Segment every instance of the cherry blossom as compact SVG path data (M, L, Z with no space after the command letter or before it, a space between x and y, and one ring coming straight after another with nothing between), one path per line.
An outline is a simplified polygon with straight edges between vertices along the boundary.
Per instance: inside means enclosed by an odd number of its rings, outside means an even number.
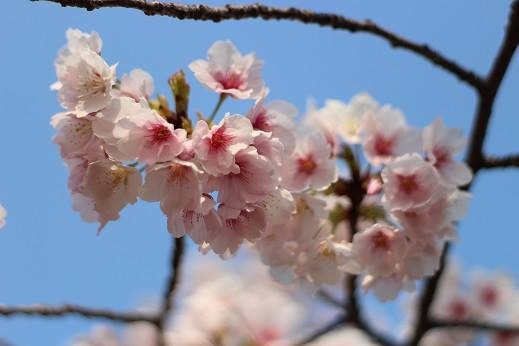
M5 226L6 222L7 212L5 208L1 205L0 206L0 229L1 229Z
M142 98L149 99L154 91L154 85L152 76L147 72L141 69L134 69L128 74L123 75L119 88L115 94L117 95L130 97L138 102Z
M54 138L54 142L60 146L61 156L64 158L70 158L79 152L84 151L92 144L95 145L95 138L92 127L92 117L86 117L78 118L73 113L63 112L53 116L51 120L51 124L56 130L58 132Z
M85 178L85 195L91 202L84 207L91 207L96 214L96 221L100 222L99 231L103 229L107 222L119 219L119 212L128 204L134 204L137 200L137 198L141 184L141 178L138 170L132 167L126 167L109 160L97 161L88 166Z
M263 62L257 59L253 53L243 56L230 41L217 41L209 48L208 53L207 61L201 60L197 60L191 63L189 67L199 82L209 89L224 95L229 95L235 98L240 99L258 98L262 93L264 88L264 84L261 78L261 70Z
M377 223L366 230L355 234L353 238L352 253L355 259L366 271L375 276L386 276L395 272L396 267L400 265L406 253L407 245L403 232L395 229L388 225Z
M367 112L363 119L362 126L362 131L364 134L363 144L365 156L373 166L387 163L394 158L401 155L420 151L420 133L418 130L411 128L406 124L404 115L399 110L386 105L380 108L375 112Z
M446 194L447 189L442 183L437 172L431 164L425 161L417 154L406 154L397 158L386 166L382 172L382 177L384 184L384 198L390 209L405 210L413 208L421 207L433 202L438 198Z
M331 150L322 136L316 133L312 133L298 141L294 152L286 161L281 171L282 186L291 191L302 191L309 187L317 190L325 188L337 179L338 175L336 164L334 160L331 156Z
M460 130L446 128L441 119L437 119L434 123L424 128L423 133L423 146L427 157L438 171L440 175L447 183L460 186L466 184L472 180L472 173L467 165L463 162L455 161L454 156L462 151L465 146L466 141Z
M56 62L56 70L58 82L52 85L52 89L58 91L60 101L62 106L68 110L75 112L78 117L83 117L91 113L97 112L107 106L111 98L112 87L115 83L115 73L116 65L109 66L98 53L88 49L79 49L77 50L71 50L69 55L60 55Z
M235 162L235 156L239 151L248 147L253 142L252 129L252 125L248 119L237 115L231 115L227 114L220 122L220 123L209 128L207 122L200 120L197 124L192 134L193 145L197 159L198 159L207 173L214 175L223 175L231 173L239 173L239 168Z
M272 138L276 138L282 143L284 148L283 151L286 155L293 151L295 144L295 139L294 132L295 126L294 119L298 112L297 108L288 102L279 100L269 102L265 104L264 97L260 97L255 103L254 107L250 109L246 116L251 122L253 129L264 132L272 133Z
M202 188L200 178L201 172L194 163L178 160L174 161L155 165L149 168L146 173L145 182L140 192L140 196L143 200L150 201L160 201L161 208L167 217L173 216L185 208L191 210L198 210L200 206L200 200L202 196Z
M236 153L235 160L235 165L239 168L237 173L232 172L226 175L218 177L210 177L207 185L209 190L218 190L218 201L228 207L239 209L243 208L246 204L260 202L269 196L276 188L278 184L273 167L267 159L263 156L258 154L256 148L250 146L247 148L243 149Z

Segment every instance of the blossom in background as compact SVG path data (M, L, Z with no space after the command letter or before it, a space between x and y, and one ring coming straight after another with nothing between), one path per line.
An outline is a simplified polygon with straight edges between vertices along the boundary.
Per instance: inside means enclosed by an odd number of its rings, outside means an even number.
M191 63L189 67L199 82L209 89L223 95L229 95L235 98L240 99L258 98L263 93L264 85L261 75L262 61L257 59L255 54L251 53L244 56L240 53L230 41L217 41L209 48L208 52L207 61L203 60L197 60Z
M0 206L0 229L4 227L6 223L7 212L5 208L1 205Z

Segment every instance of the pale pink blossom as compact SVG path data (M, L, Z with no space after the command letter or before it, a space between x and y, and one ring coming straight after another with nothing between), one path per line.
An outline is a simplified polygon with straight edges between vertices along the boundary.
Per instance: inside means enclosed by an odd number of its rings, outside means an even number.
M331 150L321 134L316 133L312 133L299 140L293 153L285 162L281 170L282 186L290 191L301 191L310 188L319 190L327 187L338 178L338 174L335 161L331 156Z
M356 261L370 274L374 276L387 276L392 274L401 263L405 255L407 249L407 245L404 233L386 224L378 223L369 228L354 235L352 245L352 254Z
M94 31L89 34L83 32L78 29L69 28L66 32L67 41L67 45L60 50L59 55L65 57L75 51L88 49L100 55L102 48L102 40L97 32Z
M374 113L369 112L364 115L362 126L362 131L364 135L363 143L365 156L371 164L375 165L386 164L395 157L408 153L419 152L421 148L420 143L421 134L418 130L411 128L406 124L404 116L400 111L389 106L383 106Z
M241 99L258 98L263 93L264 83L261 77L261 70L263 62L257 59L254 52L243 56L240 53L230 41L217 41L209 48L208 52L207 61L203 60L197 60L191 63L189 67L199 82L209 89L224 95L229 95L235 98Z
M419 280L425 277L431 276L438 270L441 256L444 244L445 243L434 238L423 237L419 239L414 239L408 242L406 253L401 265L401 271L409 280Z
M272 137L272 133L265 132L261 131L253 131L253 136L254 138L252 146L256 148L259 155L263 156L269 160L271 164L278 167L282 166L285 157L284 152L284 146L282 142L276 137Z
M91 144L96 141L92 127L92 117L86 117L78 118L73 113L63 112L54 115L51 119L51 125L56 129L57 133L53 139L55 143L59 145L62 158L70 158L76 154L84 151Z
M239 168L235 163L235 156L239 151L248 147L253 142L252 129L252 125L248 119L238 115L232 115L226 114L220 123L209 128L207 122L200 120L197 124L192 134L193 146L195 151L196 157L200 162L206 172L212 175L223 175L231 173L239 173Z
M200 180L201 171L191 162L176 160L175 161L155 165L149 168L146 172L145 181L140 192L141 199L148 201L160 201L160 205L162 210L167 217L172 217L183 209L198 210L200 206L200 199L202 196L202 188Z
M283 153L288 154L293 151L295 144L295 137L294 132L295 126L294 119L297 115L298 111L293 105L285 101L277 100L264 104L264 98L262 97L256 101L255 105L246 115L255 130L272 133L272 138L277 138L284 146Z
M362 138L361 136L363 119L369 114L374 114L379 108L378 104L368 93L361 93L353 96L346 105L341 102L336 100L329 100L325 102L325 109L331 113L337 114L336 131L343 141L349 144L357 144L361 142Z
M381 175L384 183L384 200L387 204L390 210L407 210L413 208L422 207L435 201L439 198L447 195L449 189L443 185L436 170L430 163L425 161L417 154L406 154L399 157L387 165L383 170Z
M121 79L121 82L118 90L116 90L116 95L131 97L138 102L141 98L148 99L150 98L154 91L154 84L152 76L147 72L141 69L133 69L129 74L125 74Z
M235 253L244 240L254 241L259 238L266 227L266 220L264 211L259 207L248 207L238 212L238 215L233 215L232 211L230 216L224 205L218 209L218 214L222 221L222 226L216 231L213 239L209 241L210 246L213 251L220 255L231 254Z
M6 222L7 212L5 208L1 205L0 206L0 229L1 229L5 226Z
M107 222L119 219L119 213L126 205L135 203L141 186L141 176L136 168L123 166L110 160L96 161L88 166L85 178L84 195L90 199L91 203L83 206L91 206L97 214L95 219L100 223L99 232L103 229Z
M58 82L53 84L52 88L58 92L61 105L68 110L73 112L79 117L83 117L91 113L99 112L110 103L112 87L115 83L115 73L116 65L109 66L100 55L90 49L73 51L69 56L61 57L57 61L56 71Z
M336 128L337 125L336 120L337 120L334 113L330 113L325 110L321 109L317 109L315 104L313 100L309 100L307 103L307 110L305 115L304 124L308 131L312 130L316 131L322 135L325 139L331 150L331 155L336 156L339 150L339 141L337 137Z
M485 317L490 316L498 317L506 309L506 305L514 298L514 287L512 279L507 275L503 273L494 273L476 272L472 275L471 282L471 287L475 303L474 308Z
M218 201L228 207L237 209L241 209L247 204L260 202L276 190L278 183L273 167L269 161L263 156L258 154L256 148L251 146L239 151L235 156L235 165L239 168L237 173L232 172L226 175L218 177L210 177L208 181L208 190L218 190Z
M271 193L264 199L258 203L263 209L265 213L267 222L267 227L264 235L271 230L272 230L277 226L281 226L285 224L295 210L295 201L293 195L288 191L280 187Z
M427 157L438 171L443 179L450 184L461 186L469 183L472 178L472 172L466 163L455 160L454 156L460 153L465 148L466 140L460 130L447 128L441 119L437 119L430 125L424 128L423 133L423 148Z
M415 289L414 283L409 281L400 273L396 272L387 276L377 276L369 275L365 276L362 282L362 286L365 291L372 291L375 296L381 301L383 302L396 299L399 293L403 290L410 292Z
M123 156L116 158L122 161L133 160L137 160L142 163L151 164L168 161L172 160L182 152L185 140L187 135L185 129L176 129L155 111L148 108L144 107L134 114L129 114L117 122L113 130L113 135L117 140L115 145L118 151Z
M221 219L213 207L214 203L210 197L202 196L200 203L202 205L210 205L210 207L201 207L194 209L190 209L186 208L177 213L168 216L168 230L174 237L181 237L188 234L195 243L202 246L211 242L218 233L217 232L223 227Z

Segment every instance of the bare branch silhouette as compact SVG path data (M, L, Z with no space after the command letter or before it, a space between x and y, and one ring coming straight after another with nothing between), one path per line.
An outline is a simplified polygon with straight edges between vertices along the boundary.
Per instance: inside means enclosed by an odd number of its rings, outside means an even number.
M30 316L59 317L63 317L73 315L77 315L88 318L93 318L104 319L116 322L132 323L133 322L145 322L156 323L157 318L156 315L137 312L118 312L106 309L100 309L81 306L73 304L66 304L59 306L50 306L38 304L37 305L17 306L4 306L0 305L0 315L6 317L19 315Z
M493 168L515 168L519 167L519 154L512 154L505 156L500 157L492 156L486 156L483 161L482 168L488 169Z
M511 5L509 20L501 46L497 54L489 74L485 80L483 88L480 91L475 118L469 141L468 149L465 160L472 169L475 177L480 169L484 167L483 145L486 138L488 126L496 96L515 51L519 43L519 0L515 0ZM429 312L433 303L439 282L444 271L446 258L449 248L447 243L443 253L440 267L433 277L426 281L425 287L418 303L418 309L416 329L410 341L409 345L414 346L418 345L422 337L431 327ZM469 190L474 179L471 183L464 187L465 190Z
M159 2L148 2L140 0L30 0L34 1L49 1L65 6L84 8L90 11L101 8L114 7L130 8L139 10L150 16L154 15L167 16L182 19L200 20L218 22L226 20L240 20L254 18L261 18L265 20L288 20L348 31L352 33L361 32L372 34L385 40L393 47L408 50L424 58L433 64L447 71L462 81L478 90L482 88L483 84L482 78L472 71L463 67L454 61L425 44L414 42L380 26L369 20L361 21L353 20L337 14L329 13L321 13L292 7L286 8L271 7L260 4L238 5L226 5L222 7L217 7L200 4L194 5L189 5L177 3Z

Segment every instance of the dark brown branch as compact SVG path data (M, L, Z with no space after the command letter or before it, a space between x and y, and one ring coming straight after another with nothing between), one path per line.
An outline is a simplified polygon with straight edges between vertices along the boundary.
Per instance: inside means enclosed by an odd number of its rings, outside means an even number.
M519 168L519 154L514 154L510 155L501 157L489 156L484 157L482 165L482 168L486 169L497 168Z
M104 319L117 322L131 323L132 322L145 322L156 323L156 315L145 314L138 312L117 312L112 310L91 308L70 304L65 304L61 306L34 305L22 306L0 306L0 316L13 316L17 315L30 316L60 317L72 315L76 315L88 318L95 318Z
M465 321L459 321L437 320L431 320L431 329L436 328L460 328L473 329L481 331L494 332L500 332L514 334L519 334L519 326L512 326L489 322Z
M504 37L489 74L485 80L483 87L479 91L479 99L474 122L469 141L468 149L465 161L471 168L475 176L478 172L484 166L483 145L486 138L488 126L496 96L515 51L519 43L519 0L515 0L512 4L508 23ZM429 313L433 303L440 280L445 268L445 263L449 248L448 243L444 249L439 270L435 274L435 275L426 281L423 291L418 303L417 323L413 334L409 343L410 346L417 346L423 336L432 326ZM469 190L472 184L469 184L462 189Z
M66 6L84 8L90 11L101 8L114 7L119 7L137 9L148 15L157 15L173 17L180 19L205 20L216 22L227 20L240 20L252 18L261 18L265 20L288 20L348 31L353 33L360 32L368 33L386 40L392 47L408 50L424 58L433 64L447 71L462 81L479 90L483 84L482 78L473 72L461 66L451 59L446 57L426 44L415 43L384 28L369 20L361 21L353 20L340 15L329 13L321 13L295 8L277 8L259 4L239 5L226 5L222 7L216 7L204 5L189 5L177 3L148 2L141 0L30 0L34 1L47 1L57 3Z
M176 290L179 282L181 265L184 253L185 242L183 237L181 238L175 238L174 245L171 250L170 267L169 277L167 281L163 297L163 304L157 323L157 328L159 329L161 345L165 345L165 341L163 337L166 322L173 307Z

